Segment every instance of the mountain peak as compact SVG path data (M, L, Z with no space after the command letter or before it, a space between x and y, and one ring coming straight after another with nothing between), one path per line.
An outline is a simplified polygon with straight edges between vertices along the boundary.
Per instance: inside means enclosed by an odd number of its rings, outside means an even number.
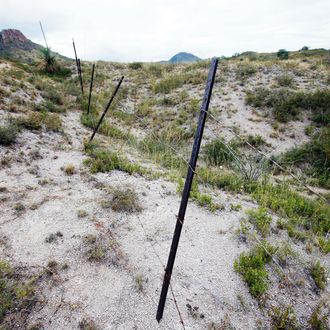
M175 55L169 60L170 63L174 63L191 62L195 62L201 60L200 58L190 53L184 52L180 52Z

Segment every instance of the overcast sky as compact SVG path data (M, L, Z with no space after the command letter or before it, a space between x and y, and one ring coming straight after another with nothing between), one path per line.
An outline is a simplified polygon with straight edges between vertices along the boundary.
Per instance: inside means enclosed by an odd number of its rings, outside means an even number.
M190 52L202 58L224 55L228 56L234 53L251 50L258 51L276 51L281 48L296 50L304 46L330 48L330 0L179 0L79 0L0 0L0 29L13 28L20 29L29 39L44 45L38 22L42 20L48 43L52 49L73 58L72 37L75 39L79 57L86 60L139 61L155 61L168 59L177 52L183 51Z

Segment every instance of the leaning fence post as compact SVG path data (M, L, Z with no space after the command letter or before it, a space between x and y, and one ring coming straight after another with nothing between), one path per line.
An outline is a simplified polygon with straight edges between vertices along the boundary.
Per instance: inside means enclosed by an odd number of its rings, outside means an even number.
M92 90L93 86L94 72L95 68L95 64L93 62L92 71L90 86L89 97L88 101L88 105L87 114L89 114L91 99Z
M92 135L90 139L90 143L92 141L97 131L109 108L116 94L117 93L124 78L124 76L122 76L118 84L111 97L109 102L106 107L95 129L94 130Z
M75 58L77 69L78 74L81 87L82 93L82 95L84 95L83 84L81 73L80 60L78 59L74 40L73 38L72 42L73 40L73 45L75 56Z
M203 134L206 117L208 110L218 62L218 58L213 58L211 64L208 76L203 100L201 108L192 151L185 183L182 196L179 212L177 219L169 255L167 265L165 271L163 283L156 316L158 322L162 319L167 294L177 250L182 228L190 192L196 166L199 151Z

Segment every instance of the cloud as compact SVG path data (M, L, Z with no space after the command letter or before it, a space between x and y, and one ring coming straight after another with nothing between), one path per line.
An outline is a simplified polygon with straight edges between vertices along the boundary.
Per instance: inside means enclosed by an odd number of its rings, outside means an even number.
M221 0L206 0L202 2L195 0L169 0L165 1L155 0L126 0L116 1L96 0L68 1L60 0L49 2L38 0L1 0L0 21L0 28L18 28L28 37L37 43L43 43L38 21L42 21L49 43L53 49L67 56L73 57L72 36L76 40L79 56L84 59L93 60L102 59L120 61L151 61L165 59L180 51L188 51L202 57L227 55L248 50L265 51L275 51L280 48L297 49L305 46L329 48L330 22L329 18L330 4L329 0L316 0L312 1L302 0L252 0L248 1L238 0L227 1Z

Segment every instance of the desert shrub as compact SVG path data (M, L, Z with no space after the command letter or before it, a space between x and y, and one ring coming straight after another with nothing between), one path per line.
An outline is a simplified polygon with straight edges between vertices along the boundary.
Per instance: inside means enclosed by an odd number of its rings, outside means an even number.
M265 106L273 108L273 113L276 119L280 121L285 122L296 118L302 109L311 110L312 112L312 119L317 123L324 125L328 125L330 122L330 107L327 105L330 104L330 90L325 89L308 93L300 92L295 92L289 91L283 88L274 90L263 88L257 88L253 91L248 91L246 97L246 103L258 107Z
M185 161L181 157L177 156L173 150L168 146L169 141L163 141L158 138L158 139L153 135L149 135L139 142L138 147L141 151L152 157L153 161L160 164L165 167L168 168L180 169L186 165Z
M285 60L283 59L288 59L289 57L289 53L288 51L284 49L280 49L277 53L277 57L280 59Z
M268 274L267 270L265 266L271 259L262 247L256 247L248 253L244 252L240 254L239 258L235 260L234 265L235 271L242 275L243 278L247 284L250 292L254 297L258 298L267 291L268 287ZM272 250L271 247L267 246L267 251Z
M270 232L270 226L272 221L272 217L268 215L267 209L263 207L259 207L259 208L255 210L253 209L247 211L248 218L249 222L256 226L257 230L261 233L262 236L267 236Z
M117 212L127 212L125 213L139 212L142 210L137 193L131 188L126 188L124 189L115 189L113 192L111 201L110 205L113 210Z
M22 127L29 130L40 130L42 127L43 116L41 113L31 112L29 115L25 116L18 117L16 120L17 125L20 127Z
M72 175L76 173L76 170L74 165L72 164L67 164L67 165L63 167L63 170L66 174L71 176Z
M15 125L10 124L6 126L0 126L0 145L9 145L15 142L17 135L17 129Z
M266 142L262 136L258 135L248 135L247 140L248 143L256 147L260 147L262 145L266 144Z
M327 330L329 329L328 324L330 313L330 297L323 299L317 304L312 313L308 322L312 330Z
M305 170L307 174L317 178L319 184L326 188L330 188L330 128L324 128L313 136L310 142L308 142L298 147L289 150L281 156L281 162L284 166L288 165L303 166L307 164L309 165L309 168Z
M125 157L120 157L117 153L105 150L106 149L99 149L95 148L89 144L86 149L86 153L91 157L87 159L86 158L85 163L90 169L91 173L104 172L109 172L113 170L118 170L132 174L137 173L143 175L148 172L139 165L139 164L128 161Z
M57 105L63 105L63 96L53 87L48 89L42 93L42 96L46 99Z
M36 301L35 290L35 283L36 279L34 277L26 278L15 269L10 266L6 261L0 260L0 327L4 329L24 328L24 323ZM9 318L6 318L7 314Z
M280 305L280 306L272 308L270 314L272 321L272 329L275 330L296 330L300 329L299 325L298 324L296 315L291 305L286 306L284 305Z
M292 86L293 82L293 78L292 76L287 74L282 74L284 75L281 75L277 77L276 78L278 85L282 87L288 87Z
M218 138L206 144L203 148L203 153L204 151L206 161L211 165L213 165L217 166L230 163L233 159L234 158L233 154L225 144L223 140L219 138Z
M130 69L136 70L141 69L143 68L143 64L140 62L133 62L128 65Z
M163 68L161 64L152 64L148 66L148 71L154 76L158 78L162 77L163 73Z
M310 272L311 275L317 287L317 288L322 290L326 287L327 281L327 273L325 267L321 265L320 261L316 261L311 267Z
M242 64L238 64L236 70L235 75L236 73L236 78L239 79L243 80L255 74L257 71L256 67L254 65L246 63Z
M60 132L62 129L62 124L61 117L57 114L47 114L44 118L43 122L47 131Z
M153 85L153 89L154 93L158 93L167 94L171 92L173 90L182 86L185 82L184 76L179 74L175 74L177 75L171 75L157 82Z

